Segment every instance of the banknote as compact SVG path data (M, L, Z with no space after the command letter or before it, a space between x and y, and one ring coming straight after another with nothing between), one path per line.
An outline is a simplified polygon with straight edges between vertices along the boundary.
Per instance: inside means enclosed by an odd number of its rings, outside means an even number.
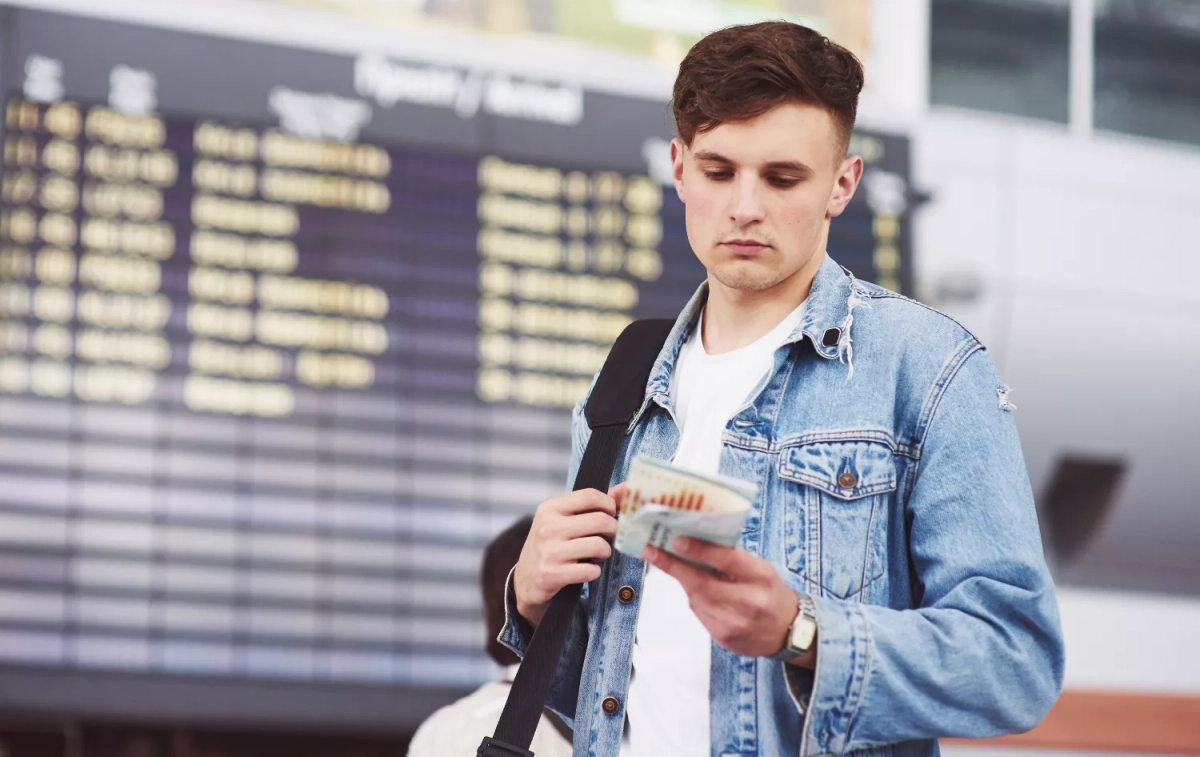
M724 546L735 547L758 489L755 484L725 476L699 474L660 460L639 456L632 462L626 493L618 503L618 528L614 543L615 550L638 558L647 543L671 553L675 536L686 536ZM693 564L711 571L712 567L687 560Z

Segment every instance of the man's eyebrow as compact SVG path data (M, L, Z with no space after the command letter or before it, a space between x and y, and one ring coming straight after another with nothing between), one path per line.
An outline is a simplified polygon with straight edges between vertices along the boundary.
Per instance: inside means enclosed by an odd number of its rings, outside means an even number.
M772 161L765 165L765 169L789 171L807 175L812 173L812 169L800 161ZM731 166L736 165L734 161L718 153L708 150L704 150L694 153L695 160L714 162Z
M812 169L805 164L798 161L774 161L766 164L765 168L773 170L791 171L803 175L807 175L812 173Z
M694 153L695 160L699 160L722 163L729 165L734 165L734 161L718 153L708 150L704 150Z

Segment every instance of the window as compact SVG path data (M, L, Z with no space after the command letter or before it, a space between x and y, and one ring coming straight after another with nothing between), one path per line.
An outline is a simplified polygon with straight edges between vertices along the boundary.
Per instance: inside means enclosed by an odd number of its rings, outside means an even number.
M1119 488L1126 474L1126 463L1120 459L1099 459L1067 455L1059 458L1045 496L1039 501L1039 516L1048 557L1061 569L1068 566L1083 554L1102 527L1116 500Z
M1066 123L1068 119L1069 53L1070 19L1069 0L933 0L931 6L931 64L930 97L933 104L958 106Z
M1200 0L1097 0L1095 24L1095 85L1094 124L1097 128L1200 145Z

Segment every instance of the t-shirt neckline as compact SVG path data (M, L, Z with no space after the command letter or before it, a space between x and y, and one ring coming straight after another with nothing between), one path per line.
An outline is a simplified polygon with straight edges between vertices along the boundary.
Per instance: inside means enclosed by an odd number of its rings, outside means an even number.
M751 343L732 350L714 355L709 353L703 343L702 332L705 315L706 307L702 308L700 315L692 335L697 342L697 355L708 362L724 362L740 358L766 348L768 344L773 349L783 342L801 320L807 299L785 316L781 321L768 332Z

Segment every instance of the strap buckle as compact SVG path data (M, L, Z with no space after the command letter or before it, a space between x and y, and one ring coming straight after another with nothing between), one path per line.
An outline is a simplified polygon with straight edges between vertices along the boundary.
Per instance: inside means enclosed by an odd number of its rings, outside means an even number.
M532 751L511 745L507 743L488 736L483 739L476 753L477 757L535 757Z

